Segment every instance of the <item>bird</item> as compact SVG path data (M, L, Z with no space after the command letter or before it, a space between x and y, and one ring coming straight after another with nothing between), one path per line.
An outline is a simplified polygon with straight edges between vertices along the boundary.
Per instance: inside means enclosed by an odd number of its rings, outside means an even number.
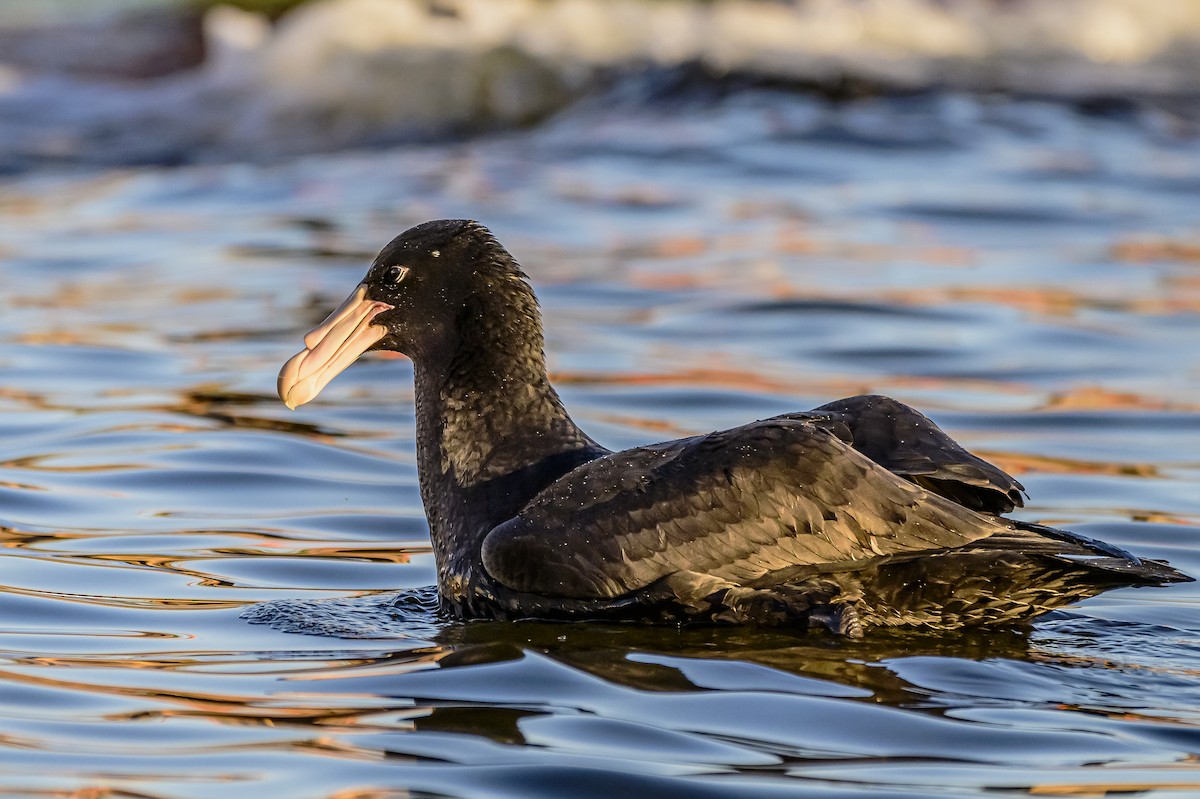
M418 482L428 521L441 607L457 619L618 621L657 624L739 624L826 631L857 639L873 629L896 627L940 631L1021 624L1048 611L1115 587L1159 585L1193 579L1166 564L1078 534L1003 516L1024 505L1024 486L1000 468L968 452L921 412L881 394L857 396L711 433L617 451L604 448L575 424L548 378L539 301L522 267L483 224L472 220L435 220L414 226L384 246L348 299L304 337L304 348L281 367L276 390L290 410L310 401L338 374L371 349L400 352L413 362Z

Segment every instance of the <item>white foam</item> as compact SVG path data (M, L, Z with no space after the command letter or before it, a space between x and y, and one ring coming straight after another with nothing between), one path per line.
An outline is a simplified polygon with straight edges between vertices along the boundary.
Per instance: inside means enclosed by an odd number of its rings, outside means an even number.
M852 76L904 88L943 86L971 89L1004 89L1073 96L1102 93L1193 91L1200 64L1200 3L1190 0L1062 0L1052 3L998 3L980 0L940 3L929 0L817 0L796 4L728 0L705 4L675 0L446 0L434 5L414 0L321 0L292 13L262 45L257 63L250 71L269 110L266 124L287 126L293 135L322 128L336 139L352 140L382 129L485 122L520 123L553 110L603 68L700 63L715 73L735 72L819 83Z
M256 15L227 8L211 9L204 21L209 60L201 69L156 82L89 93L78 107L91 108L100 96L112 105L97 115L110 132L114 123L133 139L152 123L160 146L186 152L213 150L253 155L319 150L451 127L524 124L559 109L611 71L697 63L713 74L737 73L822 85L853 77L896 88L946 87L963 90L1005 90L1071 97L1094 95L1195 94L1200 68L1200 0L955 0L810 0L793 3L756 0L400 0L317 0L290 13L276 27ZM0 90L22 101L22 112L50 105L37 96L39 84L8 72ZM100 125L79 112L70 136L86 142L89 124ZM53 88L60 103L73 88L59 83Z

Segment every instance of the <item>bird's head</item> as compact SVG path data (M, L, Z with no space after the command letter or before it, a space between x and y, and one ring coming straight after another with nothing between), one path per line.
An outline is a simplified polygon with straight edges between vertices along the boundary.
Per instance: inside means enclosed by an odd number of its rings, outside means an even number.
M535 300L518 265L482 224L467 220L436 220L413 227L391 241L375 259L362 282L324 322L304 336L305 348L284 365L278 377L278 395L290 409L310 401L338 374L368 350L389 350L405 354L415 361L449 359L467 336L474 341L489 340L503 349L505 338L529 337L530 331L511 331L515 319L534 326L533 335L540 353L540 329Z

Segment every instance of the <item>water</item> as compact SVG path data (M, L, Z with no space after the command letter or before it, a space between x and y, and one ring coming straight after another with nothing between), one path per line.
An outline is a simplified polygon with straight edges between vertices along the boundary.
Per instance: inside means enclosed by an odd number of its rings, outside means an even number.
M0 795L152 797L655 797L1200 796L1200 589L1194 584L1107 593L1020 631L947 635L874 634L862 643L781 631L447 622L429 607L433 564L416 484L410 365L401 359L364 359L295 413L274 398L274 375L307 330L355 285L376 249L407 226L434 217L482 219L523 263L543 299L553 375L576 420L610 448L714 429L864 391L884 392L924 409L966 445L1018 475L1032 496L1020 517L1079 530L1199 575L1200 475L1200 143L1182 116L1136 105L1086 113L1066 104L943 92L832 104L792 90L668 88L653 80L620 83L533 127L454 140L245 164L215 157L200 165L96 168L90 156L20 169L0 185L0 428ZM137 164L141 152L113 148L107 161Z

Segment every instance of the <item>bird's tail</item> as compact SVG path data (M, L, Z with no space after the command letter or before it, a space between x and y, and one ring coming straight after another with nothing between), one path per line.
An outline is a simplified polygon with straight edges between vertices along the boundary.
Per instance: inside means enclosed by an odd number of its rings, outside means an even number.
M1119 547L1069 531L1017 520L1007 520L1012 524L1016 547L1031 554L1041 554L1091 570L1111 575L1115 581L1130 585L1153 585L1182 582L1192 582L1194 578L1159 560L1140 558Z

